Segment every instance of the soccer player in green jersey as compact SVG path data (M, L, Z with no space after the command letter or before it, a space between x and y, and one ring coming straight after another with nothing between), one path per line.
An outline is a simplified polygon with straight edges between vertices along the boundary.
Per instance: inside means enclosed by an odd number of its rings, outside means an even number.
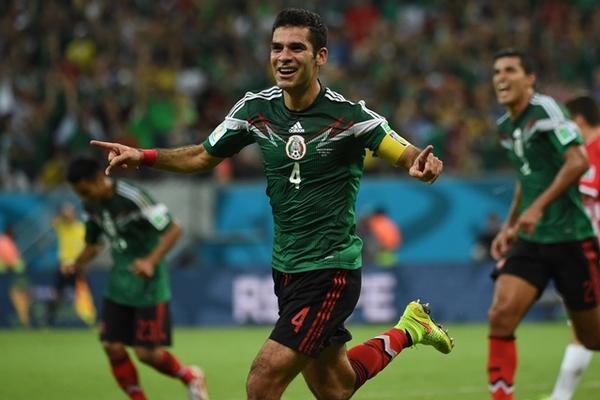
M172 218L165 205L156 203L145 191L131 183L106 177L97 161L89 158L76 158L68 165L67 180L83 202L88 218L86 222L85 245L71 264L61 265L62 272L68 275L79 273L102 249L101 235L108 239L114 264L111 269L104 293L100 326L100 339L117 383L132 400L142 400L146 398L138 379L137 370L129 357L125 346L132 346L138 359L162 373L180 380L187 386L191 400L208 400L205 385L204 373L198 368L185 366L172 354L163 347L171 344L171 326L169 308L170 292L167 270L163 258L176 242L181 233L181 228Z
M349 399L358 388L384 368L406 347L420 343L432 346L444 354L451 351L453 342L446 332L431 319L426 305L411 301L396 326L348 351L345 344L352 337L343 324L357 305L361 283L361 240L356 234L355 205L366 147L392 164L405 168L412 177L432 184L442 171L442 162L432 154L432 146L418 150L390 128L385 118L367 108L364 102L353 103L322 84L318 78L319 69L327 62L327 31L319 15L306 10L286 9L279 13L273 25L270 59L276 86L257 93L247 93L231 110L224 120L202 144L175 149L141 150L119 144L93 141L93 145L109 150L107 174L115 167L135 168L142 164L169 171L192 172L208 170L249 144L256 143L262 154L275 227L272 261L274 283L279 309L279 318L269 338L256 356L248 376L246 391L249 399L279 399L290 382L300 373L315 396L320 399Z
M498 261L498 268L493 272L496 278L495 289L489 313L489 339L488 376L492 400L513 399L514 379L517 363L517 353L514 333L521 320L551 280L562 296L578 338L589 349L600 350L600 276L598 244L590 220L585 211L578 188L578 181L589 165L580 132L563 107L552 98L535 92L535 79L530 60L523 52L506 48L495 55L493 82L498 102L505 106L508 112L498 120L498 131L501 142L518 173L512 204L506 221L491 245L492 256Z

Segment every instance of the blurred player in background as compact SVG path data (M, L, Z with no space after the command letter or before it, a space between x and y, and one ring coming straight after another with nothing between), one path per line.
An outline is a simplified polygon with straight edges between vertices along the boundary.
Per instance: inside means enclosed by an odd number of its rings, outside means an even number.
M600 349L600 276L598 244L592 226L583 206L577 183L589 166L580 131L562 107L553 98L534 92L535 78L530 60L523 52L507 48L495 54L493 83L498 101L509 111L497 121L501 143L518 172L518 178L511 207L506 221L491 245L492 256L498 261L498 268L493 272L496 278L495 289L489 313L489 340L488 375L491 395L494 400L512 399L517 361L515 329L551 279L562 296L577 336L586 347L596 350Z
M85 246L71 264L62 265L62 271L68 275L79 274L101 249L101 236L105 235L109 240L114 263L104 295L100 326L100 339L111 366L114 377L130 399L140 400L147 399L138 379L137 371L129 356L125 346L132 346L139 360L164 374L181 380L188 388L191 400L207 400L204 373L196 367L185 366L173 355L163 347L171 345L171 326L169 304L171 296L168 280L168 272L163 258L176 242L181 234L181 228L172 218L165 205L156 203L145 191L130 183L109 178L104 175L98 162L89 158L77 158L70 163L67 172L67 180L83 202L88 218L86 225Z
M29 327L30 323L29 309L31 304L30 285L25 272L26 267L20 252L13 238L13 234L12 225L5 228L4 232L0 232L0 273L6 273L10 275L10 281L9 296L17 315L18 320L22 326Z
M48 303L47 318L47 325L54 326L58 309L64 299L66 290L69 286L74 289L74 296L75 309L78 315L86 324L91 325L95 324L96 314L95 306L87 283L83 274L78 274L66 275L61 272L60 266L72 264L85 245L85 226L83 222L78 219L75 207L72 203L66 202L60 206L59 210L53 221L53 228L56 234L58 246L58 258L60 265L57 271L55 286L55 297Z
M396 222L392 220L384 208L378 207L367 214L358 219L357 231L363 242L362 260L364 265L382 267L392 267L397 265L398 259L396 252L402 245L402 234L400 228Z
M390 128L385 118L368 109L363 102L353 103L323 85L318 78L319 70L327 61L327 29L318 15L306 10L286 9L278 14L272 28L271 67L277 86L255 93L249 93L235 105L225 119L202 144L168 150L141 150L115 143L91 142L109 151L107 173L116 167L137 168L141 163L165 170L190 173L209 170L251 143L257 143L262 154L275 227L272 267L280 318L252 364L246 387L249 399L279 399L290 382L301 372L312 393L319 399L348 399L361 386L385 367L405 348L420 343L432 346L443 353L451 352L454 343L445 331L431 320L427 307L417 302L409 303L397 326L347 351L345 343L352 338L344 323L357 305L361 284L361 241L356 234L355 205L366 147L372 150L380 157L407 170L410 176L432 184L442 171L442 162L432 154L432 147L421 150L411 145Z
M591 219L597 236L600 232L600 111L595 100L589 96L580 96L570 100L565 104L573 120L578 126L585 141L590 167L580 180L579 189L582 194L584 205ZM560 369L550 400L571 400L581 376L588 366L592 357L592 352L584 347L577 338L575 332L573 332L571 343L567 344Z

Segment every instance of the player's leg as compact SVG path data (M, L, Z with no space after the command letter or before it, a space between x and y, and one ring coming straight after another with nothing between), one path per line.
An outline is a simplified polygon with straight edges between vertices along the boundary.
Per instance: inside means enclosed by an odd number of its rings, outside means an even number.
M583 373L587 368L591 360L593 353L582 345L578 340L573 331L573 337L570 343L566 346L559 372L553 391L550 397L551 400L570 400L572 397Z
M199 367L183 365L176 356L163 347L171 345L171 327L169 303L165 302L152 306L135 308L135 334L133 345L137 358L143 363L152 367L161 373L179 380L188 387L189 396L193 400L208 400L204 372Z
M330 399L335 399L344 400L350 398L355 391L355 385L357 381L357 375L348 356L346 345L342 343L336 343L329 346L315 359L311 359L302 372L304 378L309 388L316 398L321 400Z
M559 374L551 398L561 400L570 399L574 392L581 375L591 360L591 352L586 347L596 350L600 349L600 271L598 267L599 253L597 240L591 238L580 241L562 243L554 246L553 253L549 255L553 261L553 276L557 290L560 292L570 317L573 334L572 342L566 347Z
M129 356L124 345L133 343L133 320L134 316L131 308L120 305L105 298L102 307L100 326L100 338L104 351L108 358L112 374L116 378L117 383L130 399L135 400L145 400L146 398L140 384L136 368Z
M311 360L319 357L321 352L333 343L344 343L351 339L349 332L343 328L343 324L355 308L360 293L361 277L361 270L328 269L291 274L273 270L273 277L275 284L275 293L278 298L280 316L268 340L262 348L254 361L247 380L248 399L278 399L293 378L299 374Z
M284 391L292 380L303 370L310 360L310 357L292 349L269 338L262 347L253 362L247 379L246 386L247 396L248 400L273 400L280 399Z
M492 275L497 278L492 301L488 314L489 335L488 350L488 381L492 399L497 400L508 400L513 398L514 380L517 364L517 351L514 333L521 320L546 287L551 275L549 266L545 265L541 257L547 249L543 245L518 239L513 245L504 263Z
M418 343L432 346L444 353L449 353L453 347L453 341L441 326L437 325L429 316L429 307L417 301L409 303L396 326L365 342L357 345L346 352L346 347L339 338L343 338L345 329L340 330L339 334L331 338L333 344L327 347L317 358L312 360L303 371L304 378L315 396L320 399L347 399L367 381L375 376L382 370L405 348Z
M317 399L324 400L342 400L349 399L367 380L372 378L389 364L402 349L409 346L411 342L409 337L404 330L393 328L380 335L354 347L348 351L345 344L335 343L327 347L316 359L312 359L303 370L303 376L308 386Z
M488 381L492 399L497 400L505 400L512 399L514 381L517 365L517 351L514 333L518 325L538 296L540 291L529 282L520 277L508 274L502 274L497 278L492 303L489 310L488 371Z
M569 310L569 313L576 335L581 343L584 347L593 351L600 351L600 306L595 307L594 309L578 311Z
M124 345L118 342L102 342L104 351L108 358L113 376L116 378L117 383L130 399L135 400L145 400L146 398L144 393L140 385L137 370L129 356Z
M591 350L600 350L600 252L596 238L592 238L583 241L562 244L556 257L555 274L554 278L557 289L562 295L571 320L575 335L584 346Z

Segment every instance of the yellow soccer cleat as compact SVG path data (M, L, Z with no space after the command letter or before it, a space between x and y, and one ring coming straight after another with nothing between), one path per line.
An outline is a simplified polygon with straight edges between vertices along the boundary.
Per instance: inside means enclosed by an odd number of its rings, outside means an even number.
M442 353L447 354L451 352L454 346L454 339L449 336L447 330L441 325L436 323L430 316L430 310L428 304L422 304L418 300L409 303L395 328L406 331L410 336L414 345L419 344L430 345Z

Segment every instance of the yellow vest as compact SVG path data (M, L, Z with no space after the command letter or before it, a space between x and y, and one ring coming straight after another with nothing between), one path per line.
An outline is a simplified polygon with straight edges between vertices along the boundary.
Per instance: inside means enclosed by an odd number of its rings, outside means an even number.
M59 218L54 221L53 225L58 239L58 257L61 264L64 264L73 262L85 245L85 225L79 221L67 222Z

